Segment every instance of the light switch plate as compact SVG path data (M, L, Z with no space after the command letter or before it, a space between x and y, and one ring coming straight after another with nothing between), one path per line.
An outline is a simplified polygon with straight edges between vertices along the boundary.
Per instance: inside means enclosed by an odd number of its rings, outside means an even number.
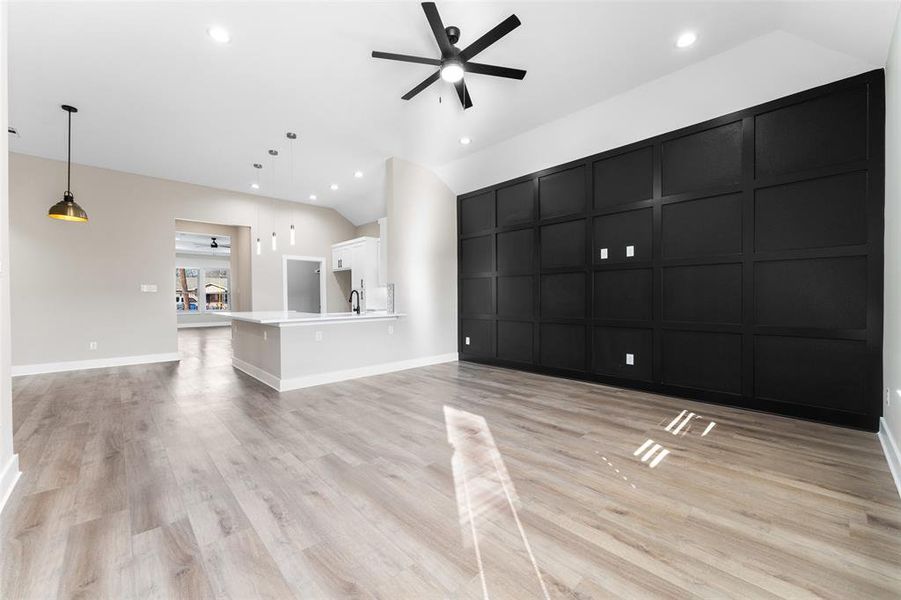
M608 259L608 249L606 248L601 248L600 251L600 260L604 260Z
M468 337L465 337L465 345L469 346L470 344L470 337L466 336Z
M158 287L157 284L141 284L140 287L141 292L146 293L154 293L158 291Z
M630 353L626 353L625 357L626 365L634 365L634 354Z
M316 331L315 334L315 341L319 342L322 341L323 337L323 332L321 331Z
M626 248L626 257L634 257L635 252L635 248L634 245L627 245Z
M394 333L394 327L393 325L389 325L388 328L388 333L389 335L393 335Z

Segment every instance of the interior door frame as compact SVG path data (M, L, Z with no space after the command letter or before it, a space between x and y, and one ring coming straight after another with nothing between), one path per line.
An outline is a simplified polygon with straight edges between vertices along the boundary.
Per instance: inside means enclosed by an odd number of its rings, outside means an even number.
M323 257L318 257L294 255L282 255L282 269L283 309L286 313L288 310L288 300L287 273L288 261L293 261L318 262L320 266L320 314L327 313L326 292L326 259Z

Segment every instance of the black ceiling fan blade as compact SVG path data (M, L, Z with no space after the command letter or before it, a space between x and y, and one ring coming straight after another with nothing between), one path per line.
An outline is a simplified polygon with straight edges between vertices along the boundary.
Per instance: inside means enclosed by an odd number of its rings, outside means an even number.
M440 75L440 71L437 71L428 77L402 97L405 100L409 100L421 92L434 82L438 80Z
M462 106L464 110L470 108L472 105L471 96L470 98L469 92L464 80L461 80L455 83L454 84L456 90Z
M470 60L482 51L509 33L521 24L515 13L503 21L460 52L459 58L464 61Z
M438 11L436 4L433 2L423 2L422 7L443 57L448 57L453 55L454 51L453 47L448 37Z
M485 75L522 80L526 74L525 70L478 63L468 62L464 64L464 70L469 73Z
M372 57L375 58L406 62L424 64L434 66L441 66L441 60L436 59L399 54L376 51L372 51Z

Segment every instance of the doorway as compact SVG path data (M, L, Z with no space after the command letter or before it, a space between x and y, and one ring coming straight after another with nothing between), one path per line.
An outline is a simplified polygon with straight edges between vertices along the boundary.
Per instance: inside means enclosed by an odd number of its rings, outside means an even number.
M326 301L325 259L321 257L291 256L283 256L283 307L285 311L308 313L325 313Z

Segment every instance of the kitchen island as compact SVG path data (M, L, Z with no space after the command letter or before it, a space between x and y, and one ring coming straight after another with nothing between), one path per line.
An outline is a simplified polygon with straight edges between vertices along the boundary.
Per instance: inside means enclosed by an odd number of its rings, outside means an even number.
M403 329L406 325L404 314L379 311L357 313L304 313L285 311L227 312L232 321L233 366L280 392L455 360L457 355L404 360Z

